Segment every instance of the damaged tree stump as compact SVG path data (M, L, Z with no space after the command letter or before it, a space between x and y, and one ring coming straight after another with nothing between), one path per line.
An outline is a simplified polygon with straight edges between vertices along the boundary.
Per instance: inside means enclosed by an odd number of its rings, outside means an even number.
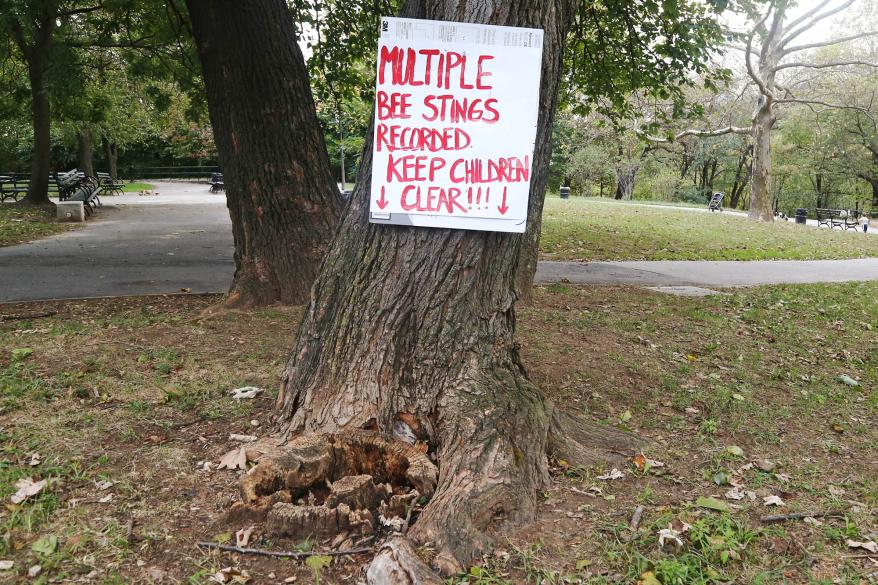
M426 455L407 443L386 440L373 433L365 431L347 431L339 434L302 435L280 445L262 445L257 464L241 480L241 501L233 505L228 514L228 522L265 521L267 534L295 539L339 537L343 543L348 535L352 538L373 535L380 524L400 530L405 528L413 505L420 496L429 497L434 492L439 471Z

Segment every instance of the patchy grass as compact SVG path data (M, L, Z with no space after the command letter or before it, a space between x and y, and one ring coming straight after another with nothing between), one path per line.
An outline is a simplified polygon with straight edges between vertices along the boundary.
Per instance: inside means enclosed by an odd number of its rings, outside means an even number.
M759 260L782 259L794 260L856 258L878 256L878 239L859 232L821 229L796 225L792 222L777 222L770 224L750 221L741 216L727 213L696 213L690 211L656 208L592 199L563 200L550 198L546 200L540 249L544 259L589 261L596 260Z
M56 222L54 206L48 207L41 207L25 206L9 203L1 203L0 208L0 246L7 246L22 243L77 228L76 224Z
M122 189L123 192L137 192L147 190L152 190L155 188L153 184L142 182L133 182L129 183L125 183Z
M552 461L552 483L542 495L537 522L500 536L500 549L454 583L632 583L651 571L663 585L698 583L864 583L876 568L844 541L876 539L878 370L873 351L878 344L878 283L755 288L709 299L678 298L626 287L582 289L560 285L539 289L533 304L520 310L521 351L532 376L561 407L577 409L594 422L626 428L648 438L645 455L665 465L641 471L621 455L615 464L625 476L612 482L596 479L610 467L579 467L576 462ZM270 428L274 393L300 311L279 307L250 312L205 312L218 297L149 297L3 305L0 314L56 310L57 316L0 322L0 423L3 445L0 466L0 495L7 505L19 478L52 479L51 487L32 499L0 509L0 557L16 563L0 580L20 581L30 565L41 564L44 578L62 581L89 578L95 583L147 583L163 572L173 581L202 583L221 566L245 567L260 582L279 582L290 576L313 583L313 571L301 562L201 552L193 543L226 538L240 527L223 523L223 513L237 496L237 475L228 471L205 472L200 462L216 460L232 447L228 433L263 434ZM336 559L321 575L321 583L354 582L362 557ZM799 511L826 512L819 526L797 521L765 525L761 515ZM658 530L686 522L681 547L658 548ZM229 388L253 384L269 390L255 400L236 402L227 397ZM725 499L731 481L754 493L756 501ZM699 507L697 499L711 496L736 507L719 512ZM257 530L255 546L290 549L302 543L268 542ZM637 505L644 506L639 530L628 530L629 517ZM761 504L766 495L779 495L787 506L769 509ZM777 466L770 472L746 465L768 459ZM844 373L860 383L852 388L837 379ZM40 464L30 466L34 452L42 455ZM103 490L99 481L116 482Z

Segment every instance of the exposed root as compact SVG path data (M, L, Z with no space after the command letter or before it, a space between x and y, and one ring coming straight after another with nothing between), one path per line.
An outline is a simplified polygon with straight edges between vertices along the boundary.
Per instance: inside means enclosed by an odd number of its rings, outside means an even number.
M554 408L549 434L549 454L568 461L572 464L586 466L603 463L618 463L628 457L632 457L645 448L647 440L634 434L607 426L599 425L591 421L584 420L576 416Z
M444 583L417 554L411 542L407 538L397 537L386 542L370 564L366 572L366 582L370 585L440 585Z

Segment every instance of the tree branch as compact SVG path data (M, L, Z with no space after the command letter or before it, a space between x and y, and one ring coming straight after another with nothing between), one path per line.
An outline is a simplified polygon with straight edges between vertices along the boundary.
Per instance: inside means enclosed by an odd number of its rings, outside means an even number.
M785 69L796 67L815 69L819 69L857 65L878 68L878 63L855 60L853 61L841 61L822 64L799 62L795 62L780 64L772 69L776 72Z
M778 47L782 49L785 46L791 41L807 30L813 27L816 23L848 8L855 0L848 0L841 5L822 14L816 14L832 0L825 0L816 7L792 22L788 27L789 33L779 42ZM798 29L795 28L801 23L804 23L802 27ZM814 16L809 22L805 21Z
M745 61L748 74L757 85L759 87L760 93L769 97L773 97L772 93L766 87L762 79L757 76L753 68L751 56L752 52L752 43L757 30L762 27L770 14L770 9L753 28L748 36L745 54Z
M75 15L91 13L99 10L103 8L103 4L99 2L99 4L95 6L75 9L66 10L62 10L58 12L58 17L66 17Z
M826 41L794 46L788 48L782 51L782 55L785 56L791 53L814 48L819 48L842 43L861 38L878 35L878 30L873 30L865 32L837 38Z
M670 140L666 138L658 137L647 134L642 135L645 139L651 142L660 144L680 141L683 138L688 136L701 137L713 137L731 134L736 134L747 135L751 134L751 128L747 127L736 127L731 125L727 127L713 130L704 130L688 129L677 134Z

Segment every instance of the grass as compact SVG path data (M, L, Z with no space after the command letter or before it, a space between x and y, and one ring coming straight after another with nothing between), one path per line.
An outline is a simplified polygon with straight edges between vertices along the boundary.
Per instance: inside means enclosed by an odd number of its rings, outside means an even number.
M553 286L538 288L534 303L519 310L519 336L528 373L559 407L578 410L593 422L626 428L648 439L644 453L665 465L638 471L629 459L591 466L552 460L552 480L540 499L536 522L498 535L498 549L453 583L635 583L651 573L662 585L700 583L865 583L875 567L844 544L847 539L875 540L878 529L878 462L874 461L878 413L878 283L738 288L728 295L686 299L632 288ZM239 530L224 521L223 512L239 497L235 472L203 470L203 461L215 461L230 448L229 433L268 433L278 379L296 328L299 309L276 307L248 312L209 312L217 297L148 297L5 305L0 313L58 312L50 317L0 322L0 499L0 559L16 562L0 581L19 582L31 564L41 564L45 579L68 581L90 574L94 583L146 583L162 570L175 582L204 583L218 568L231 565L247 570L258 581L277 582L294 575L303 583L313 582L314 571L302 562L202 553L192 543ZM53 480L50 488L20 505L8 502L16 481L24 477ZM832 512L819 526L801 522L761 523L762 514L800 511ZM344 558L321 570L321 583L346 583L364 558ZM659 530L687 523L680 546L658 546ZM227 390L252 384L269 390L252 401L234 402ZM756 501L724 499L732 481L756 495ZM738 507L716 512L700 507L697 500L710 496ZM291 550L300 543L266 541L257 528L254 546ZM640 529L631 532L627 523L636 505L644 506ZM764 495L780 495L787 506L769 509L762 505ZM615 465L625 476L612 482L596 479ZM772 472L745 465L767 459L777 464ZM858 387L840 382L842 373L858 381ZM57 542L50 553L40 552L53 537ZM105 479L116 483L104 491L96 486ZM31 467L33 453L40 453L43 462Z
M8 246L34 240L58 233L75 229L75 224L56 223L54 206L44 208L40 207L24 206L3 202L0 206L0 246Z
M578 199L564 200L548 198L544 209L541 248L544 259L589 261L600 260L771 260L776 259L799 260L857 258L878 256L878 238L851 231L845 232L799 226L791 222L760 223L726 213L700 213L647 207L593 199Z
M129 183L124 183L122 191L127 193L132 192L137 192L154 189L154 185L148 183L142 182L133 182Z

